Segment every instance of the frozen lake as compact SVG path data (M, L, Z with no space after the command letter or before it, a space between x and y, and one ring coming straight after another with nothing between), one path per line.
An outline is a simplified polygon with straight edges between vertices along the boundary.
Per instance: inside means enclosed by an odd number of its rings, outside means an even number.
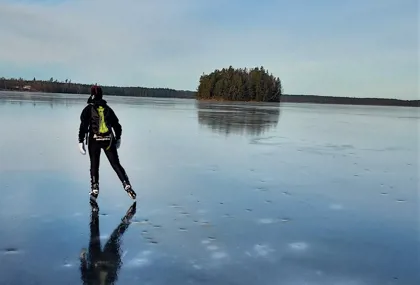
M311 285L420 285L419 184L419 109L412 108L299 104L283 104L280 108L264 104L197 103L192 100L104 97L118 115L123 129L120 158L138 195L135 215L128 226L120 223L133 201L126 195L103 152L101 157L100 176L99 216L92 215L89 203L89 157L79 154L77 140L80 113L88 96L0 93L0 121L3 127L0 148L0 284L126 284Z

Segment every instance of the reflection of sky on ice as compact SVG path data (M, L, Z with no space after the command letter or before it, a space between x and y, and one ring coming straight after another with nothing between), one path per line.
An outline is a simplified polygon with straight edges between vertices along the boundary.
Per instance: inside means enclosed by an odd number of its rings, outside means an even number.
M417 178L418 174L418 139L412 130L418 123L418 114L408 108L293 105L283 105L277 125L257 137L251 132L221 132L217 129L199 127L196 106L188 100L133 99L137 104L124 105L124 98L110 98L123 126L123 133L120 157L139 196L136 216L122 239L122 268L118 279L120 284L144 283L151 284L296 284L322 285L417 284L419 259ZM3 101L0 105L0 120L8 123L5 129L6 139L0 143L0 188L3 196L0 202L0 283L10 281L26 283L31 280L50 285L65 280L72 284L80 284L78 253L89 243L89 158L79 154L77 146L78 119L85 100L83 96L83 101L66 104L31 103L11 104ZM106 242L131 203L103 154L101 158L100 237L102 244ZM205 118L213 120L208 113Z

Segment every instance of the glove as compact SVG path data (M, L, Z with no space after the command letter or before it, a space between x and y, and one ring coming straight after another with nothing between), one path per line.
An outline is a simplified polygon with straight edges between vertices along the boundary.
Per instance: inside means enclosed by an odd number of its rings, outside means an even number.
M116 147L118 150L121 144L121 138L117 140L116 143Z
M86 153L85 146L83 142L79 143L79 150L82 155L85 155Z

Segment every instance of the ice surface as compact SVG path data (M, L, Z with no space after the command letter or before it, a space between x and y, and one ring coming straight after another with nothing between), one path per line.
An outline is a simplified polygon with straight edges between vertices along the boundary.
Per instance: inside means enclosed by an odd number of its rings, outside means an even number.
M419 236L419 112L416 108L349 106L305 104L282 104L280 108L267 104L197 103L192 100L106 97L121 121L123 130L120 158L138 194L137 210L128 229L120 222L133 202L124 192L105 155L101 156L99 214L92 217L88 201L89 181L89 158L78 153L77 138L80 114L88 96L11 93L0 93L0 120L2 124L2 137L0 143L0 284L82 284L83 274L90 271L96 281L115 278L117 284L180 284L301 285L420 285ZM82 270L83 260L93 260L95 265Z

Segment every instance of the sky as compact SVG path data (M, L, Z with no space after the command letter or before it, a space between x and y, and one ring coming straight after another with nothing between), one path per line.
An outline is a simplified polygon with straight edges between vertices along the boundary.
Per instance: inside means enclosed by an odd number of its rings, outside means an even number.
M183 90L196 90L200 76L231 65L235 68L249 68L262 66L275 76L280 78L285 94L312 94L330 96L373 97L407 99L419 99L419 5L417 0L239 0L16 0L0 0L0 76L47 79L52 77L61 80L70 79L74 82L93 84L127 86L162 87Z

